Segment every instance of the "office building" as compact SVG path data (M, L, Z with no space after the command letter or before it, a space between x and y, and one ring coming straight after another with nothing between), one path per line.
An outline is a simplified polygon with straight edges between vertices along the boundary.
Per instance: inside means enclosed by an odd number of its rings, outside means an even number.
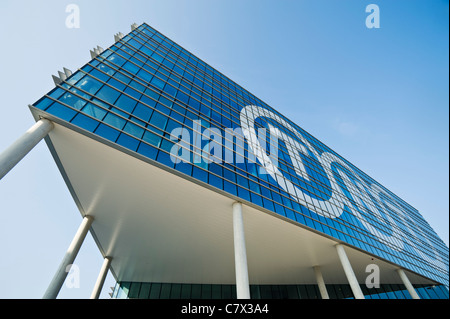
M117 281L113 297L120 298L448 298L448 248L417 210L310 134L235 82L145 23L138 26L134 23L129 34L116 33L114 43L107 49L97 47L91 51L91 60L75 72L65 69L54 76L55 88L29 107L38 124L7 152L8 158L20 159L34 144L27 148L24 141L44 139L80 211L81 226L46 293L45 298L55 298L67 273L62 269L73 261L86 233L90 231L105 261L92 296L97 298L108 269Z

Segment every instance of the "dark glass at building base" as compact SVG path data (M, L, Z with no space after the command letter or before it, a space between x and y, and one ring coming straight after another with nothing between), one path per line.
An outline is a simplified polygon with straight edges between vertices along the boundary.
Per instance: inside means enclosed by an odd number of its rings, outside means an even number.
M161 299L236 299L236 286L223 284L197 284L130 282L120 282L116 284L113 294L113 298ZM322 299L317 285L250 285L250 289L251 299ZM363 284L361 287L366 299L411 299L411 297L403 285L397 284L381 284L379 288L368 288ZM449 299L449 291L442 285L413 285L421 299ZM346 284L327 284L326 286L330 299L354 299L350 286Z

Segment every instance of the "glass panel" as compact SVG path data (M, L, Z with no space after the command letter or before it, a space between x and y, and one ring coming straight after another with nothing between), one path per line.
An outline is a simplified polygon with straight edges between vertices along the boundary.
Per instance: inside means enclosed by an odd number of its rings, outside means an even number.
M133 111L133 115L141 119L145 122L148 122L153 111L148 107L138 102L134 110Z
M47 110L47 112L69 122L74 117L77 112L63 105L56 102L55 101Z
M150 83L157 87L157 88L162 89L163 89L164 85L164 82L160 79L156 77L153 77Z
M75 86L93 95L99 90L102 85L99 81L92 78L88 76L85 76L83 79L78 82Z
M141 139L142 136L144 132L144 128L138 126L128 121L123 130L129 134L139 139Z
M260 291L261 299L272 299L272 290L270 286L271 285L260 285Z
M232 291L236 289L235 288L233 285L223 285L222 288L222 298L225 299L231 299L233 294Z
M119 95L120 95L120 92L106 85L102 87L96 95L99 99L100 99L111 104L115 104L114 103Z
M104 124L100 123L95 132L96 134L105 138L113 142L115 142L119 134L120 133L116 130Z
M69 77L66 81L67 82L70 84L74 85L76 82L84 76L84 73L79 71L76 71L73 75Z
M91 103L88 103L82 110L82 112L95 118L99 120L102 120L105 115L108 112L103 109Z
M181 295L181 284L172 284L170 295L170 299L180 299Z
M121 133L116 143L125 147L135 152L139 144L139 141L134 138L127 135L123 133Z
M111 113L108 113L104 119L104 122L111 125L121 131L127 121Z
M203 299L211 299L211 285L207 284L203 284L202 286L201 297Z
M59 98L65 91L62 89L58 87L54 89L49 93L47 95L55 99Z
M87 102L83 100L71 93L70 92L66 92L64 95L59 98L59 101L73 107L74 108L80 110Z
M171 284L167 283L162 283L161 286L160 299L168 299L170 298Z
M136 105L137 103L137 101L123 94L117 99L117 100L114 104L116 107L126 112L131 113Z
M192 284L191 287L191 297L189 298L196 299L201 299L201 285L199 284Z
M92 132L94 131L98 124L99 123L95 120L84 115L80 113L78 113L72 121L71 120L72 124L76 125L89 131Z
M142 283L141 288L139 294L139 298L142 299L148 299L149 297L151 285L151 283Z
M151 287L150 292L149 298L152 299L160 299L161 284L159 283L152 283Z
M145 132L142 139L146 142L155 146L155 147L159 147L161 142L161 137L149 131L145 131Z
M182 284L181 291L181 298L183 299L187 299L191 298L191 285L189 284Z
M150 123L158 128L162 130L164 130L167 122L168 121L168 117L157 112L154 112L151 118Z
M211 290L211 298L214 299L220 299L221 297L221 285L217 285L213 284Z
M141 142L138 148L137 152L146 157L154 160L156 159L158 151L156 148L145 143Z
M129 295L128 293L128 298L134 298L132 299L138 298L140 289L141 287L141 283L137 282L132 282L130 288Z
M44 110L50 105L53 103L53 100L43 97L45 98L42 98L37 102L33 104L36 107L42 110Z

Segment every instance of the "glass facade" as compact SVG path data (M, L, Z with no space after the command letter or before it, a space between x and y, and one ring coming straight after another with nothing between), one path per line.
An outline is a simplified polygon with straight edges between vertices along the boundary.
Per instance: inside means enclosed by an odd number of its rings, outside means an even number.
M151 283L129 282L121 282L116 284L112 297L120 299L228 299L236 299L236 285L200 284ZM250 293L251 299L321 299L320 291L317 285L250 285ZM366 299L411 299L410 295L403 285L393 284L380 284L380 288L368 288L364 285L360 285ZM449 293L445 286L441 285L436 286L432 285L413 285L421 299L449 299ZM327 284L326 286L330 299L354 299L350 286L346 284Z
M418 211L267 104L156 30L144 23L102 52L31 106L83 130L88 135L94 135L165 166L169 170L179 171L202 184L300 224L448 286L449 271L448 248Z

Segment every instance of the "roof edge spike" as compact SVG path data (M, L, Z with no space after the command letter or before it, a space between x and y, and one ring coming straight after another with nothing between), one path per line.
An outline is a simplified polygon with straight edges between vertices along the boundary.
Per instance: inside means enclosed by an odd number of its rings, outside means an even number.
M73 74L72 71L64 67L63 66L63 70L67 78L68 77L69 77Z
M62 81L60 78L54 75L52 75L52 78L54 82L55 86L61 83Z
M63 81L67 79L67 77L65 73L60 71L58 71L59 78Z
M123 38L124 36L125 35L120 32L118 32L118 33L114 35L114 38L116 42Z

